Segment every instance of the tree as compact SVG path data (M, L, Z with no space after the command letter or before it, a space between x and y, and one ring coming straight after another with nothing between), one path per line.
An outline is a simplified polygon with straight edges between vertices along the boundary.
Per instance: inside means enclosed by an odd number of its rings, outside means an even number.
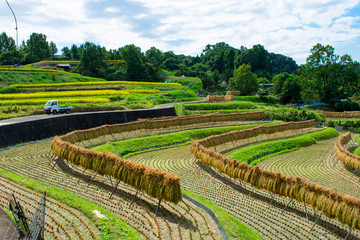
M262 45L258 44L259 45L254 45L253 48L243 51L242 50L240 54L238 54L236 61L236 66L239 66L243 64L247 64L251 66L252 71L258 75L260 77L265 77L269 79L271 79L272 73L272 67L269 54L268 52Z
M71 53L69 48L68 47L64 47L60 50L62 51L62 55L66 56L65 57L65 58L70 59L71 57Z
M217 88L218 84L213 77L213 74L209 71L207 72L200 72L199 74L199 78L201 79L204 91L205 90Z
M298 102L301 98L301 86L296 77L292 77L294 78L289 78L285 80L282 91L279 97L280 97L280 101L282 104L293 103L298 103Z
M27 58L29 62L35 62L50 58L48 57L51 57L51 50L49 44L46 39L46 35L39 33L32 33L26 43L27 47L26 46L26 50L29 55Z
M310 54L301 70L303 86L307 87L310 86L314 87L317 94L320 100L327 103L342 98L352 95L356 90L359 85L359 75L356 70L356 68L359 64L353 61L349 55L345 55L340 58L339 56L335 54L335 50L332 46L328 45L325 46L319 43L311 49Z
M147 59L153 66L156 70L159 70L161 66L163 60L163 56L162 52L158 49L154 47L152 47L144 53Z
M282 92L285 81L290 78L293 78L293 76L288 73L285 72L283 73L278 74L273 77L272 82L274 84L273 89L274 94L277 95L281 94Z
M146 74L144 65L142 59L141 53L141 49L132 44L131 45L127 45L122 48L121 49L121 55L122 59L124 59L126 63L126 70L127 80L130 81L144 81L148 80L148 76Z
M71 52L71 58L75 60L79 60L80 58L78 48L75 44L73 44L70 50Z
M274 77L272 81L274 85L273 90L274 94L278 95L279 99L282 104L293 103L297 103L301 98L301 85L297 77L286 72L285 72L274 76Z
M15 48L16 49L8 50L10 51L5 51L0 54L0 65L11 65L16 64L20 62L24 55L23 51L20 51Z
M256 74L252 73L251 70L251 66L246 64L243 64L235 70L234 77L230 78L228 88L230 90L239 90L241 95L251 95L257 92L259 88L259 87Z
M52 41L51 41L49 46L50 48L51 54L53 58L54 56L58 51L56 44Z
M16 47L14 39L10 37L9 38L5 32L2 32L0 35L0 55L3 52L8 51L12 51L10 50L16 49Z
M299 67L294 60L290 57L285 56L280 54L270 53L270 59L272 66L273 70L273 74L275 74L275 75L283 72L292 73L296 73L296 71Z
M81 74L90 76L101 77L104 75L104 71L106 68L106 62L105 60L106 56L106 52L105 48L101 47L100 46L90 42L85 42L85 44L82 44L83 52L80 61L79 67L78 69Z

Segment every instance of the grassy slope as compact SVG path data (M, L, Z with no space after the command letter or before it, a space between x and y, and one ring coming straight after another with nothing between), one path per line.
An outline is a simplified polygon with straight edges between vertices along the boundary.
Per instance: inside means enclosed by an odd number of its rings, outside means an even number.
M360 146L357 147L353 149L352 150L351 152L359 156L360 156ZM360 136L358 137L353 141L357 141L355 142L360 143Z
M83 199L73 194L61 189L47 185L13 173L0 169L0 174L10 180L20 185L24 186L37 192L42 193L46 191L48 196L55 199L60 202L77 209L82 212L88 217L94 221L97 226L100 230L100 238L103 239L140 239L140 238L136 230L131 227L117 217L113 213L98 206L93 203ZM103 219L97 218L93 212L96 209L107 217Z
M18 72L0 71L0 86L8 86L12 84L21 84L44 83L53 83L70 82L74 82L97 81L104 81L106 80L98 78L86 77L76 76L64 73L65 74L59 73L52 73L30 72Z
M304 134L296 137L286 139L282 139L268 142L263 142L234 150L228 154L229 158L236 160L249 163L251 165L255 165L266 158L282 153L296 150L300 148L314 144L318 141L335 137L339 134L334 128L328 128L317 132Z
M254 240L258 240L262 239L259 234L232 215L226 212L216 205L210 201L203 197L195 194L189 191L182 189L182 192L186 195L194 199L202 204L206 206L212 211L214 212L220 222L226 233L228 239L241 239Z
M108 151L118 155L120 154L125 157L125 155L138 153L148 149L151 150L157 150L162 147L180 146L178 144L185 144L190 142L194 140L201 139L213 135L219 134L236 130L246 129L254 127L261 125L270 125L279 124L280 122L276 121L271 123L261 124L252 124L235 126L219 127L200 129L195 129L182 131L168 134L154 135L113 142L108 143L92 148L94 150L102 152Z

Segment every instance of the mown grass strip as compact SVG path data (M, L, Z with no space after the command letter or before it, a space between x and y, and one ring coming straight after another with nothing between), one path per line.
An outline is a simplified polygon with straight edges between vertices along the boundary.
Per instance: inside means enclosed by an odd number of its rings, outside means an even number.
M246 162L253 166L265 159L272 156L286 152L293 151L303 147L309 146L317 143L317 141L328 139L338 136L338 132L333 128L326 128L326 129L311 133L304 134L296 137L286 139L282 139L268 142L263 142L235 150L227 154L231 159L237 160L241 162Z
M153 82L144 82L124 81L97 81L93 82L76 82L58 83L54 83L34 84L15 84L11 85L11 87L22 88L37 88L58 87L62 87L79 86L83 86L104 85L140 85L161 86L181 86L181 84L177 83L173 83Z
M181 144L186 144L192 141L204 138L209 136L237 130L252 128L261 125L270 125L279 124L279 121L276 121L268 123L262 123L250 124L235 126L218 127L186 130L168 134L154 135L124 140L114 142L110 142L105 144L94 147L91 149L98 151L103 152L107 151L117 155L121 155L128 158L129 154L133 155L140 152L148 151L159 150L159 148L167 148L177 146Z
M83 213L94 222L100 231L100 235L99 238L108 240L111 239L141 239L137 231L126 223L118 218L116 215L109 211L100 207L89 201L81 198L65 190L44 184L22 176L13 173L2 169L0 169L0 174L15 183L33 190L39 193L47 192L47 196L52 198L69 206L79 210ZM93 211L98 210L102 214L106 216L106 218L97 218Z
M234 216L226 212L216 205L210 201L203 197L186 190L182 189L182 192L202 204L208 207L212 211L214 212L220 222L226 233L228 239L239 239L256 240L260 240L263 238L255 231L247 226Z
M251 109L256 108L259 106L257 104L253 102L248 102L244 101L242 102L238 102L218 103L207 103L189 104L185 104L184 107L187 110L213 110L232 109Z
M4 71L23 72L40 72L57 73L61 73L71 75L77 76L81 76L81 75L77 73L73 73L59 70L46 69L28 68L6 68L0 67L0 71Z
M87 96L91 96L112 95L129 95L131 94L127 91L117 90L85 90L81 91L52 91L46 92L24 93L16 93L4 94L0 94L0 99L8 100L11 99L24 99L35 98L39 98L52 97L50 98L59 97L72 97Z
M0 101L0 106L4 106L23 105L41 105L46 103L49 99L24 99L22 100L4 100ZM83 97L85 98L61 98L57 99L62 103L59 104L79 103L107 103L111 101L110 99L106 98L87 98Z
M224 110L191 110L193 111L186 110L187 115L207 114L213 113L226 114L230 113L245 112L259 111L259 109L226 109Z
M357 147L351 150L351 153L353 153L359 156L360 156L360 146ZM360 143L360 136L355 139L353 140L356 141L358 143Z

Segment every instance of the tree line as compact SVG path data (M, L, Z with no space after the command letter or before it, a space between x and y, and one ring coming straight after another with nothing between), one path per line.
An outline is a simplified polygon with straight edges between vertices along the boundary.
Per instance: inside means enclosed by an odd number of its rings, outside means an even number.
M240 90L241 95L250 95L257 94L264 95L271 94L277 96L282 103L297 103L301 99L310 99L333 104L338 103L340 99L358 95L360 66L358 62L353 60L350 55L339 56L335 53L335 49L329 45L316 44L311 50L305 64L298 66L292 58L280 54L270 53L260 43L249 49L243 46L237 49L223 42L205 46L200 55L192 56L176 54L172 51L163 52L154 46L142 53L140 48L132 44L116 49L107 50L106 48L87 41L79 46L74 45L62 48L59 55L56 43L47 41L46 35L39 33L32 33L27 41L23 41L17 49L14 40L3 32L0 36L0 65L26 64L44 60L79 60L80 62L75 71L84 75L104 78L108 80L153 81L161 81L161 71L169 71L178 76L197 77L201 79L204 90L215 91L222 89L221 82L230 90ZM124 60L116 63L111 62L107 60ZM273 86L269 90L264 86Z

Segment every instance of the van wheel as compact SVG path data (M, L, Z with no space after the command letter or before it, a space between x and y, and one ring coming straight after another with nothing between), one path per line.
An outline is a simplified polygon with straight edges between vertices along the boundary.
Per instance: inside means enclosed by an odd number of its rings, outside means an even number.
M69 114L70 112L70 110L68 108L65 112L67 113L65 114Z
M57 114L57 111L55 110L54 109L52 113L54 114L52 115L55 115Z

